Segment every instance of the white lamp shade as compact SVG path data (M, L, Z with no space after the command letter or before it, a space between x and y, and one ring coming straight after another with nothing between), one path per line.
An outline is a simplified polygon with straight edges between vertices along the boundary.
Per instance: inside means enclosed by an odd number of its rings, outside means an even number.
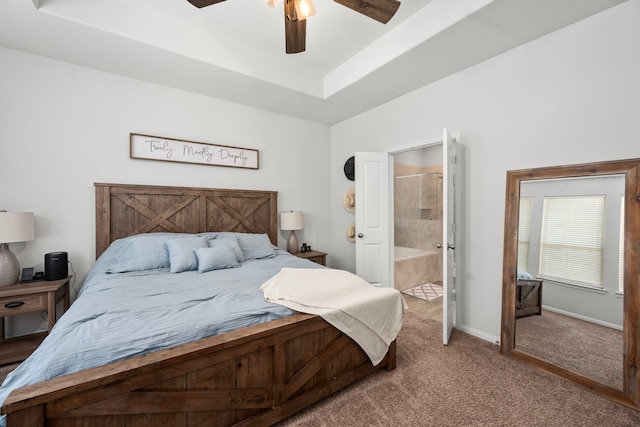
M294 7L295 5L296 14L299 20L304 20L310 16L315 15L315 8L311 0L295 0Z
M35 236L34 225L34 216L32 212L4 212L0 212L0 243L24 242L34 240Z
M304 228L304 224L303 213L299 211L290 211L288 212L282 212L280 216L281 224L281 230L300 230Z

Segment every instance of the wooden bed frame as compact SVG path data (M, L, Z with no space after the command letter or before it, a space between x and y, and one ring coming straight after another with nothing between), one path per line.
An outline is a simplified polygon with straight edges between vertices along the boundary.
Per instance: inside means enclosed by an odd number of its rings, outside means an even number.
M356 343L319 317L305 314L297 314L285 318L219 335L24 387L13 391L2 405L2 413L7 415L7 426L103 427L120 426L133 427L164 426L197 427L239 425L271 425L380 368L395 369L395 341L391 346L384 360L375 367ZM277 193L268 191L230 190L107 184L96 184L96 257L101 254L113 240L137 233L168 231L175 232L236 231L268 234L272 242L277 242Z

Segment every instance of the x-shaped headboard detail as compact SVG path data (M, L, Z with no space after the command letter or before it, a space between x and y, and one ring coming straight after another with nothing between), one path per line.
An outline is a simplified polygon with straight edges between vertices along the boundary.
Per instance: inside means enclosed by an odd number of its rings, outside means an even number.
M100 255L114 240L136 234L161 231L165 232L190 233L217 231L237 231L268 234L273 244L277 243L277 192L269 191L218 189L187 187L170 187L96 183L96 256Z
M249 211L242 214L232 207L220 197L210 197L209 200L221 209L229 216L236 220L235 224L229 224L230 229L235 229L240 223L251 232L256 233L267 233L269 230L260 229L255 223L250 220L255 212L259 210L264 205L269 202L269 198L260 199L252 198L251 201L255 203Z
M189 232L172 223L169 218L200 198L197 196L191 196L180 203L170 206L158 213L150 207L135 198L131 195L119 194L113 194L112 196L119 200L124 204L131 207L138 213L148 218L149 222L140 225L129 235L152 232L157 227L161 227L170 232Z

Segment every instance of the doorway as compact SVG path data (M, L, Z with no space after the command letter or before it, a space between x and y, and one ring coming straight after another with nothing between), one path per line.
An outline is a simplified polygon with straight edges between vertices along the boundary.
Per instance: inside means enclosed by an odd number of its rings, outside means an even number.
M442 239L435 247L441 250L442 262L442 307L443 345L448 343L455 321L457 262L456 251L459 235L457 228L459 214L457 210L459 193L456 182L459 166L457 151L460 134L451 135L445 127L441 138L412 144L387 150L383 153L369 152L356 152L355 159L356 205L360 207L356 212L356 274L376 286L395 286L394 272L394 260L395 226L393 221L394 167L394 156L406 152L429 147L441 147L442 161ZM425 209L423 214L428 217L430 211L438 212L437 208Z
M393 213L394 240L393 244L394 272L394 287L403 293L411 311L416 311L427 317L442 322L442 282L443 278L442 251L436 246L442 242L443 224L443 144L429 146L416 148L392 154L393 170Z

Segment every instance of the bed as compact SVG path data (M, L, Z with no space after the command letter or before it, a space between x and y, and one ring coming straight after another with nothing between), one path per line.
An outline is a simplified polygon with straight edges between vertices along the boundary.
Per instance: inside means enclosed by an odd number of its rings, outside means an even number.
M396 364L395 341L391 343L382 361L374 366L361 348L350 338L318 316L293 312L283 307L272 313L259 316L268 321L187 341L179 345L147 352L103 365L56 377L14 389L1 406L7 426L97 427L102 426L186 426L271 425L379 369L393 370ZM108 261L113 242L122 242L135 235L161 236L153 233L180 233L218 238L226 232L267 235L270 243L277 243L277 192L108 184L96 184L96 265L105 270L114 267ZM98 306L110 291L90 284L98 273L92 270L76 302L57 324L41 348L62 329L85 304L77 302L93 296ZM276 256L292 267L325 268L275 249ZM202 288L197 271L182 272L191 285L189 296L197 299ZM158 298L164 293L161 277L157 276L145 284L156 286ZM195 321L183 328L180 333L189 333L206 327ZM269 267L255 267L266 271L279 268L268 261ZM136 297L132 296L127 300L135 308ZM162 338L141 348L161 344ZM228 274L225 270L215 270L215 274ZM100 314L106 316L111 312L104 309ZM196 313L192 319L204 317Z

